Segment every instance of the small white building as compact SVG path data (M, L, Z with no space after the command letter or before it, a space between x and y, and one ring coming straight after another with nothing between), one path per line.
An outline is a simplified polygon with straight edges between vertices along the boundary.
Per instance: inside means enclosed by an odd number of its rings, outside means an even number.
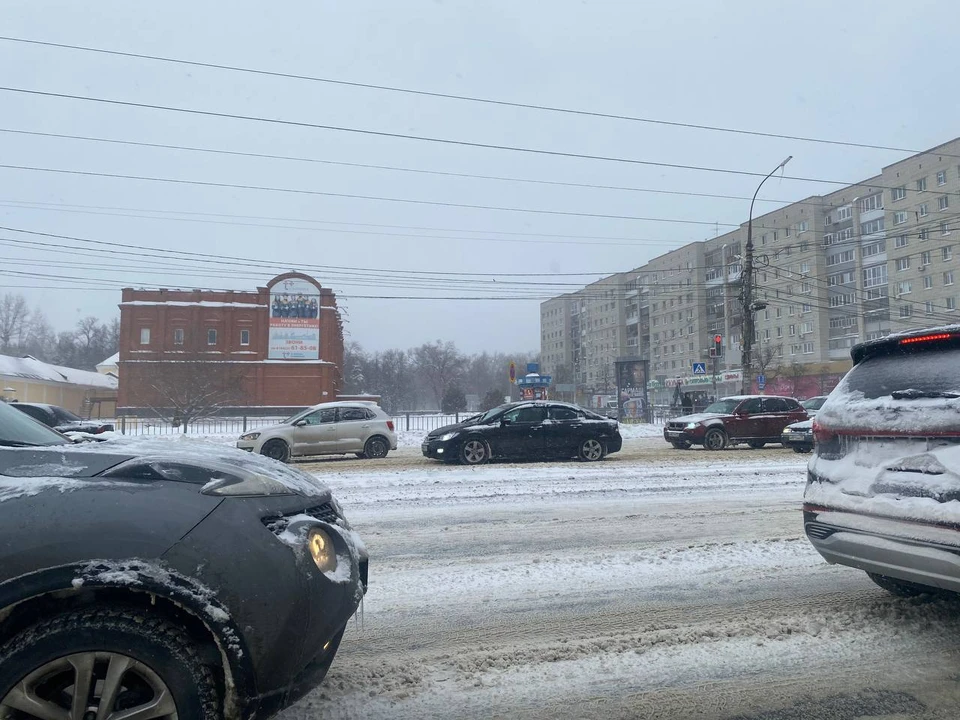
M31 356L16 357L0 355L0 392L5 401L45 403L59 406L85 417L113 417L115 413L118 382L115 375L54 365L40 361Z
M96 365L97 372L106 375L111 375L117 379L119 376L119 351Z

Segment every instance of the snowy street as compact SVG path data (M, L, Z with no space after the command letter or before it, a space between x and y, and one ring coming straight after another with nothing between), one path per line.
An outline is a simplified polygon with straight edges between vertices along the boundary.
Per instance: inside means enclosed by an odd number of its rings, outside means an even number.
M753 718L765 720L955 717L960 671L958 603L943 599L903 600L887 595L858 570L827 565L803 537L799 510L807 458L779 448L675 451L656 438L630 438L621 452L599 463L496 464L474 469L427 462L410 446L377 463L335 459L301 465L330 485L371 552L370 581L362 627L351 624L325 684L283 715L284 720L315 718Z

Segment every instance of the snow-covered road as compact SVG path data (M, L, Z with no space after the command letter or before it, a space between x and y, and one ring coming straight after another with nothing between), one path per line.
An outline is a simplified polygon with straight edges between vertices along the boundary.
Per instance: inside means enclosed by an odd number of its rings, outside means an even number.
M325 718L755 718L765 720L960 717L960 604L948 600L904 601L888 596L857 571L826 565L803 538L799 510L805 458L783 450L665 451L662 441L633 439L623 452L601 463L502 464L473 469L422 462L411 447L379 463L329 462L307 466L330 484L371 551L370 583L362 628L351 626L324 686L284 714L284 720Z

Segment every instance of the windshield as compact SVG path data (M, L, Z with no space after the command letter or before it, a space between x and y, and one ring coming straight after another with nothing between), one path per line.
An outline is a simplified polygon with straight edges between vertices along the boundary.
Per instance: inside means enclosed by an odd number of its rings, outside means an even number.
M915 390L922 394L935 394L960 392L960 378L946 369L956 367L960 353L957 349L947 348L908 354L879 355L856 365L845 378L845 385L849 391L862 392L866 399L889 397L896 391Z
M0 446L14 447L60 445L69 443L68 439L44 425L34 420L24 413L0 401Z
M491 409L479 416L476 421L479 424L483 424L491 420L513 405L508 403Z
M738 399L723 399L710 405L705 408L704 412L709 413L727 414L732 413L741 401Z
M56 419L58 423L68 423L83 422L83 419L77 415L63 408L58 407L53 409Z
M826 396L821 397L817 397L806 400L801 403L802 407L808 410L819 410L826 400Z

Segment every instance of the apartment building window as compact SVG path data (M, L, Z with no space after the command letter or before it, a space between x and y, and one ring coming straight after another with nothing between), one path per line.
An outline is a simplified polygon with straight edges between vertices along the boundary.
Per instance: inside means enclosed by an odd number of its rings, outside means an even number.
M910 268L910 255L905 257L899 258L896 261L896 268L898 272L906 270Z
M791 355L796 355L798 351L799 346L795 345L791 345L790 352Z
M916 180L916 187L917 191L922 192L927 190L927 181L926 177Z
M860 212L868 212L874 210L883 210L882 193L878 193L860 200Z
M906 190L905 186L902 186L891 189L891 198L893 202L903 200L906 196Z
M782 317L782 308L777 306L776 310L775 315L778 320Z
M945 306L947 310L956 310L956 297L948 297L945 301Z
M797 224L797 231L798 235L808 231L808 221L804 220Z
M931 251L923 251L920 255L920 262L921 266L923 266L931 264Z
M150 345L150 335L151 333L150 328L140 328L140 345Z
M822 243L823 247L828 247L836 242L836 237L833 233L828 233L823 236Z
M949 224L946 222L941 222L940 225L940 229L941 235L948 235L950 232Z
M909 281L900 281L896 283L896 293L898 296L911 293L912 289L911 282Z
M894 214L894 224L897 225L902 224L907 222L907 213L904 211L896 211Z
M800 264L800 272L805 274L810 272L810 264L809 262L805 262Z
M907 318L911 317L912 313L912 306L908 305L899 305L899 318Z
M805 240L800 243L798 248L800 252L806 252L809 248L809 243Z
M796 336L796 326L792 324L789 326L788 333L789 331L789 336L792 337Z
M830 266L847 262L852 262L855 258L855 254L853 250L846 251L827 256L827 265Z
M764 340L770 341L771 337L770 328L764 330Z
M878 219L860 224L860 231L862 236L877 233L883 231L885 228L884 218L878 218Z
M212 328L207 330L207 344L210 346L215 346L217 343L217 330Z
M954 284L954 271L948 271L943 273L943 282L944 286L949 286Z
M813 332L813 322L803 322L800 327L800 331L801 335L806 334Z
M801 285L801 294L808 294L812 293L812 284L808 282L802 282Z
M946 246L941 248L942 260L944 261L948 261L952 260L952 246Z
M776 329L776 337L778 338L782 338L783 336L783 330L782 326L778 326Z
M932 315L934 311L934 305L933 301L925 301L925 313L928 315Z
M949 206L949 200L948 196L942 196L938 198L938 210L942 211L946 210Z
M831 225L832 223L832 217L830 214L826 214L824 218L824 226L826 227Z
M788 306L788 316L792 317L793 316L795 315L795 306L791 304L791 305Z
M933 283L932 276L925 276L922 278L923 284L923 289L932 289Z
M184 328L175 328L174 330L173 339L174 345L184 345Z
M887 268L886 264L882 264L863 268L863 283L865 288L884 286L887 284Z
M802 350L803 354L814 354L814 342L805 342L802 346Z
M854 296L851 294L842 294L838 295L834 295L830 297L829 302L830 307L836 307L853 304L854 300Z
M250 346L250 329L241 329L240 334L240 346Z
M792 232L790 226L787 226L784 230L784 237L787 238L791 237Z
M918 213L920 217L925 217L929 214L928 205L925 203L918 205Z
M900 248L907 247L909 243L908 236L904 235L896 236L895 243L895 248Z
M773 231L772 235L772 239L774 243L775 242L778 240L778 231Z
M828 285L833 286L845 284L853 282L854 278L854 274L853 271L845 271L847 272L838 273L828 276Z
M937 180L937 186L941 186L946 184L946 171L939 171L936 176Z
M925 241L929 239L930 235L929 229L921 229L918 236L920 241Z
M802 315L811 311L812 307L810 304L804 303L801 307Z

